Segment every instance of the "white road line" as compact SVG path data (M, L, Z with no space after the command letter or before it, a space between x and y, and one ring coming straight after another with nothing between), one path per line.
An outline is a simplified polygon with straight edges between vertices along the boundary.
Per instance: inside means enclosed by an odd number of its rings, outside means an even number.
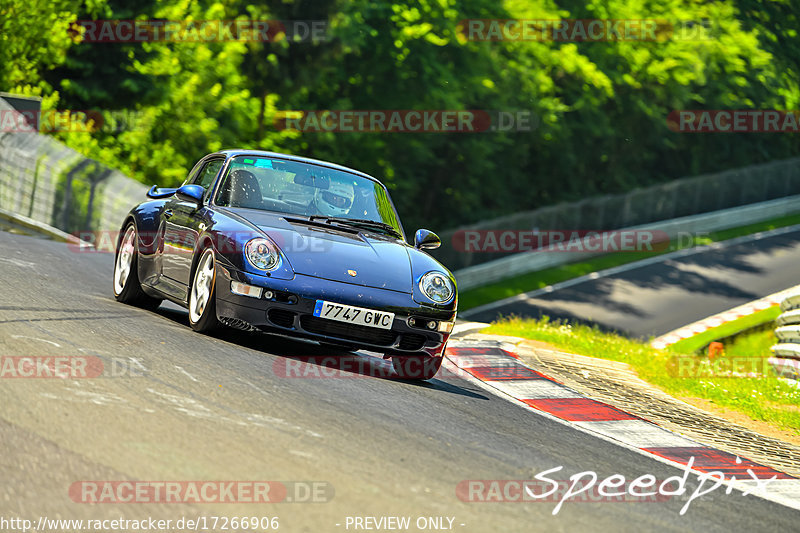
M22 268L30 268L35 270L36 263L20 260L2 257L0 257L0 262L8 263Z
M567 288L586 282L645 267L654 264L668 261L672 259L689 256L713 250L717 250L744 243L793 232L800 230L800 225L794 225L717 242L702 246L693 247L648 258L603 270L561 282L542 288L479 306L459 313L461 317L468 318L482 312L513 303L530 299L559 290Z
M48 343L56 347L61 347L61 345L55 342L48 340L30 336L20 335L11 335L12 338L19 339L27 339L36 340L41 342Z
M177 369L177 370L185 375L190 379L195 382L200 382L199 380L194 377L186 371L181 367L176 365L173 366Z

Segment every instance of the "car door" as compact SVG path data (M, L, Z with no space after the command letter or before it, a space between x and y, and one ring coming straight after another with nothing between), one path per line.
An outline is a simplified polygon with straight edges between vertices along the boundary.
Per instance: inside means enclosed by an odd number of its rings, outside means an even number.
M185 201L173 196L165 205L161 215L164 229L164 248L162 266L162 272L165 277L184 286L188 287L192 260L192 254L201 231L202 213L206 206L198 206L194 203ZM207 191L213 184L224 163L224 158L212 158L202 163L201 167L194 175L190 177L186 184L196 184L201 186Z

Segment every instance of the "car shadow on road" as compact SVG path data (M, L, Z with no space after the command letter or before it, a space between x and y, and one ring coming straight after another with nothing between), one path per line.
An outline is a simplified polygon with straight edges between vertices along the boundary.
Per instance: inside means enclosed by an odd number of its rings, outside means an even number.
M383 359L380 354L363 351L353 352L324 345L305 339L298 339L257 331L243 331L230 328L221 328L208 336L227 343L252 350L273 358L271 369L274 375L280 378L291 379L327 380L332 379L372 379L398 383L417 388L441 391L477 399L490 399L478 389L443 366L433 380L425 381L401 378L394 372L391 362ZM170 306L159 307L155 312L165 318L189 328L188 311Z

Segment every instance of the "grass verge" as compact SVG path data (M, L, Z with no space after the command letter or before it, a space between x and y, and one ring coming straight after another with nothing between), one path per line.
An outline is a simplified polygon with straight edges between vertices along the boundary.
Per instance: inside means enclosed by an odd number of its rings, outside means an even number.
M768 221L711 233L706 236L682 243L672 243L666 250L658 252L628 252L609 254L593 258L583 262L573 263L526 274L481 287L459 292L459 310L463 311L523 293L543 288L550 285L601 270L618 266L684 248L712 243L792 225L800 224L800 214L776 218Z
M551 321L545 317L539 320L511 318L497 322L481 333L516 336L546 342L568 352L626 363L644 380L660 388L671 395L706 399L717 405L737 411L754 419L771 423L800 436L800 391L779 379L772 373L766 360L770 355L769 346L775 342L772 331L766 327L746 332L726 340L726 354L711 361L705 356L679 351L672 347L666 350L657 350L642 342L632 340L616 334L604 332L595 327Z

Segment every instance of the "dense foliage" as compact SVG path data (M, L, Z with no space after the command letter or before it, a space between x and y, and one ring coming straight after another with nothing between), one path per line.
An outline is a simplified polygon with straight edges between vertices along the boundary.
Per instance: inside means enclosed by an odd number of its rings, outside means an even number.
M146 183L179 183L197 158L219 148L240 146L285 151L331 160L369 172L388 184L408 229L424 225L438 229L544 205L794 155L800 152L793 134L769 133L688 134L670 131L665 120L670 111L684 109L798 109L800 47L797 43L797 1L728 0L713 2L694 0L567 0L557 1L423 0L416 2L360 0L277 1L229 0L0 0L0 90L42 95L47 108L135 111L129 123L92 133L56 133L65 143ZM329 23L327 40L315 42L204 42L90 43L67 31L70 21L86 19L136 19L188 20L240 19L323 20ZM326 109L387 110L527 110L537 117L533 131L498 133L291 132L275 129L278 111ZM463 19L534 19L662 19L701 29L690 39L671 38L649 42L470 41L458 29Z

